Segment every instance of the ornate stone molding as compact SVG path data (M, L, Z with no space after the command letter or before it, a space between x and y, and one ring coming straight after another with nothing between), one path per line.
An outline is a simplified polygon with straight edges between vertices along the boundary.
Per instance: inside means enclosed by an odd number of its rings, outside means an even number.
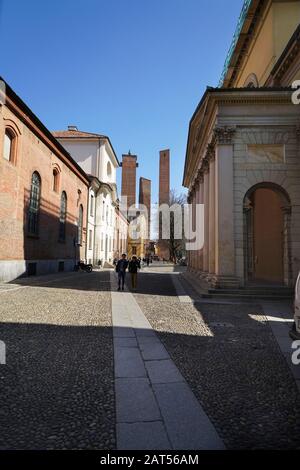
M213 132L214 132L214 138L217 144L231 144L235 133L236 132L235 128L226 126L222 127L216 127Z
M205 157L203 160L201 170L202 168L202 172L205 174L209 172L209 160Z
M254 130L249 129L241 131L241 135L242 141L246 144L256 144L260 145L279 144L286 144L290 141L291 133L285 130L268 129L260 128L262 129Z
M207 145L206 159L209 161L214 161L215 157L215 142L212 142Z

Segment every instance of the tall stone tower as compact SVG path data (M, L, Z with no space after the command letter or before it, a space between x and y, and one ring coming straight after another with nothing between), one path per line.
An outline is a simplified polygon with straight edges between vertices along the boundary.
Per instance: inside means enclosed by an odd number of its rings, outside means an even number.
M129 150L128 154L122 154L122 164L121 162L122 169L122 179L121 196L127 196L127 202L128 208L131 206L136 204L136 169L138 166L137 159L137 155L132 155Z
M168 149L160 151L159 170L159 205L164 204L169 204L170 200L170 151L171 150ZM167 260L170 258L170 252L168 242L162 238L162 218L160 213L159 224L158 256Z
M159 205L164 203L169 204L170 186L170 149L160 151L159 170Z
M150 237L150 228L151 206L151 180L143 177L140 177L139 184L139 204L143 204L147 209L147 215L148 231L147 238L149 241Z

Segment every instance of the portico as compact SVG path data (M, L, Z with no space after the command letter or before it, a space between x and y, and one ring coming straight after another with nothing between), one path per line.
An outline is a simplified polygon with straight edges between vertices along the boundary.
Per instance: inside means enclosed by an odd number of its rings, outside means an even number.
M300 109L291 103L291 91L287 89L245 89L207 89L190 123L184 178L184 185L189 188L188 202L193 205L193 218L196 213L194 204L204 202L204 246L202 250L191 251L189 255L189 269L195 276L206 279L211 286L221 288L246 286L249 282L292 286L300 266L300 224L299 220L300 200L299 123Z

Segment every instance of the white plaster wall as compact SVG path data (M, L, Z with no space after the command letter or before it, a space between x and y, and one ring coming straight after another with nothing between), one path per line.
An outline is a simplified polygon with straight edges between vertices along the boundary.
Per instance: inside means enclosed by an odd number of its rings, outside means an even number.
M116 183L116 165L115 160L108 145L106 141L101 141L100 150L99 170L99 174L98 176L101 181L108 183ZM107 172L107 167L108 163L110 163L111 173L109 176Z
M86 141L70 140L59 139L60 142L71 155L74 160L79 164L84 171L88 174L96 175L96 170L98 145L97 141L90 142Z

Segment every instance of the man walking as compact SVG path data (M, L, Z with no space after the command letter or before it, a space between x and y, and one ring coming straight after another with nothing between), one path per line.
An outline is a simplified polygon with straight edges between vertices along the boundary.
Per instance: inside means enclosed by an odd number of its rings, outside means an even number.
M118 260L117 264L116 265L116 271L118 274L118 291L122 290L121 289L121 287L123 292L124 290L124 286L125 280L126 270L128 266L128 261L126 258L126 254L122 254L122 258Z
M137 286L137 273L139 268L140 270L140 263L136 256L134 255L129 263L129 271L131 275L131 286L133 290L135 290Z

